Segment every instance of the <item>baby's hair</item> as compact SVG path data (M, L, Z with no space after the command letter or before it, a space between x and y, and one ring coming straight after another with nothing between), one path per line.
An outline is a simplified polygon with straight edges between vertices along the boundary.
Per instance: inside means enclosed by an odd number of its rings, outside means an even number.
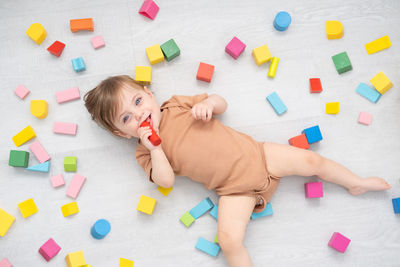
M100 126L113 133L118 130L114 123L115 116L117 111L119 99L119 94L122 87L129 87L140 90L144 90L143 86L127 75L119 75L110 77L104 80L97 86L85 94L84 99L86 108L91 115L92 119L97 122Z

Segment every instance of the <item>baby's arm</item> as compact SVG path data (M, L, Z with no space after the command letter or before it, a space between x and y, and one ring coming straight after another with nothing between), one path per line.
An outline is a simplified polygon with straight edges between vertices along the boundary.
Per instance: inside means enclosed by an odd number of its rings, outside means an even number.
M208 98L199 103L195 104L192 109L192 113L194 118L197 119L201 119L204 121L209 121L212 117L212 115L217 115L221 114L225 111L227 107L227 103L224 98L218 95L214 94L208 96Z

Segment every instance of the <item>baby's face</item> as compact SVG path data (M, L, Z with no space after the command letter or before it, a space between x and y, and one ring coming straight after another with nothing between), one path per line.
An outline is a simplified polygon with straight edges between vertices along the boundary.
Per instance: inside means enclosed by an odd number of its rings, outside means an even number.
M145 90L142 90L130 87L122 87L120 91L118 107L114 121L115 126L120 130L114 134L127 138L135 137L139 138L138 131L140 124L144 121L148 121L153 128L157 131L159 125L161 113L160 108L155 99L153 94L144 86Z

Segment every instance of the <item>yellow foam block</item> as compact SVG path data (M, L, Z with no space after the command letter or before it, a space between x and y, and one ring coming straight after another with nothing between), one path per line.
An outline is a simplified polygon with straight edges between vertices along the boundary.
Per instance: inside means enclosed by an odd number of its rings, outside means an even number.
M135 79L136 81L145 84L149 84L151 81L152 71L152 67L148 66L136 66L136 70Z
M368 54L372 54L388 48L391 46L391 42L390 41L389 36L384 36L371 42L364 45Z
M141 195L137 208L137 210L147 214L151 215L154 209L156 202L156 200L150 197L144 196L145 195Z
M276 71L278 66L279 60L279 58L277 57L273 57L271 61L271 62L268 73L268 77L273 78L275 77Z
M343 26L341 22L339 21L326 21L326 34L328 39L340 39L342 36L343 38Z
M27 35L34 41L39 45L41 44L46 37L47 34L44 28L41 24L37 23L35 23L31 25L26 32Z
M86 264L86 263L82 249L81 251L73 252L66 255L65 259L68 267L80 267Z
M66 204L61 207L61 210L64 217L66 217L75 214L79 212L79 208L78 207L77 202L72 202L67 204Z
M38 212L38 209L33 199L34 198L30 198L30 199L24 201L18 204L18 206L23 217L26 218Z
M253 49L252 54L258 66L267 62L272 59L271 54L266 44L257 48Z
M134 267L134 262L131 260L126 259L122 258L120 258L120 260L119 267Z
M325 110L326 114L335 114L339 113L339 102L328 102L330 103L326 103L326 108Z
M0 236L4 237L13 223L15 219L14 217L2 209L0 207Z
M47 101L43 100L31 100L30 105L30 110L32 114L33 115L38 118L40 119L44 119L48 114L48 105Z
M25 128L16 135L12 137L12 139L16 146L18 147L36 136L36 135L31 126L28 126Z
M173 188L173 187L168 188L164 188L159 186L157 189L165 196L166 196L170 193Z
M393 85L392 83L388 78L383 72L379 72L378 74L373 77L370 81L372 84L381 95L382 93L382 95L388 91Z
M164 55L159 44L155 44L155 45L146 48L145 50L148 58L151 64L153 65L158 63L164 61Z

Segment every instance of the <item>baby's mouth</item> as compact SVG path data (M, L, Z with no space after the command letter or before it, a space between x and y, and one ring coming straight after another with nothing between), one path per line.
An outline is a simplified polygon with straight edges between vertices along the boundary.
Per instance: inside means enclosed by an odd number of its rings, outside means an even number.
M151 113L145 120L145 121L150 123L151 127L153 127L153 122L151 118Z

